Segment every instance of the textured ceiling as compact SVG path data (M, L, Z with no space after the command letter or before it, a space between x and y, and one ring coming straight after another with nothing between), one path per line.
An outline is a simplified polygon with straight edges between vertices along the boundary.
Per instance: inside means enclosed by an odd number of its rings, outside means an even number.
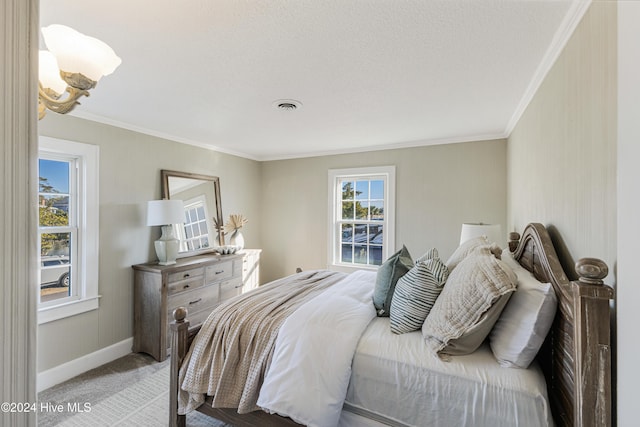
M191 0L113 0L109 1L41 0L41 24L62 23L108 43L124 61L112 75L103 78L73 115L150 134L261 160L506 137L541 80L590 2L579 0ZM280 111L272 105L278 99L297 99L303 106L295 111Z

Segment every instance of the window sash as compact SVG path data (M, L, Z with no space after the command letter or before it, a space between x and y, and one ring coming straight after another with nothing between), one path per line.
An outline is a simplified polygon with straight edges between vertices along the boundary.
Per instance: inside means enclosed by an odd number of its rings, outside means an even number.
M380 264L392 253L392 246L394 241L395 171L394 165L384 167L360 168L329 171L330 204L329 221L330 239L328 247L328 258L329 268L349 271L353 269L377 269L379 264L371 264L370 248L382 247L381 254L376 258L381 259ZM383 241L381 245L371 243L368 237L366 242L367 254L367 263L353 262L354 258L349 262L343 262L343 243L348 243L342 241L342 227L346 224L381 225L383 229ZM364 202L368 204L367 218L358 218L354 208L353 218L342 218L342 205L343 201ZM370 207L372 202L383 203L383 219L371 219ZM371 181L383 181L383 199L372 197ZM355 194L357 181L369 181L367 197L360 198ZM343 200L343 185L348 182L354 182L354 196ZM353 247L356 242L351 242Z

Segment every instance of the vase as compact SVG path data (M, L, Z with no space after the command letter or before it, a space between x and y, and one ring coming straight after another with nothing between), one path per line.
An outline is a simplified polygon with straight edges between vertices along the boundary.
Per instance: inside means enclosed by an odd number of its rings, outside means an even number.
M243 235L242 234L239 229L237 229L231 234L229 244L233 246L235 246L240 250L244 248L244 244L245 244Z

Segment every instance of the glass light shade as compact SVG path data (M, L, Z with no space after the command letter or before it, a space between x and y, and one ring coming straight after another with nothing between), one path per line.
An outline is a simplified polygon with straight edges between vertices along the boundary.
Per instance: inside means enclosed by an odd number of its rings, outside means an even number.
M39 50L39 81L43 88L52 90L60 95L65 92L67 85L65 81L60 76L60 72L56 58L51 52L44 50Z
M184 206L182 200L166 200L159 200L149 201L147 205L147 226L166 225L180 223L184 223Z
M92 80L97 81L103 76L111 74L120 64L121 60L107 44L97 39L85 35L64 25L56 24L41 28L46 46L56 58L61 70L71 73L80 73Z
M461 244L473 238L481 236L486 236L489 241L501 244L502 240L501 230L501 226L497 224L469 223L464 223L461 230L460 243Z

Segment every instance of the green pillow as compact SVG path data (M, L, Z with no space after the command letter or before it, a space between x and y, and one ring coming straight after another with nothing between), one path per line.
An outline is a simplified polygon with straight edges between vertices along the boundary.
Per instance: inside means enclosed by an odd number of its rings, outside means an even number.
M388 259L378 268L373 297L373 302L379 317L389 317L391 302L397 281L413 267L413 261L406 247L403 244L403 248Z

